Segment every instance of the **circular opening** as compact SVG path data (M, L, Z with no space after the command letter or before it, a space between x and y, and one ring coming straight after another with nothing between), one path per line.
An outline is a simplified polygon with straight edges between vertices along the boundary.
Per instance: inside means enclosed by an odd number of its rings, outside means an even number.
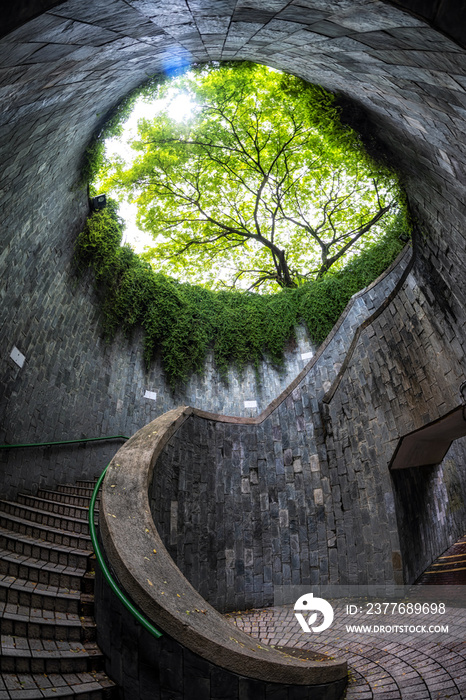
M106 335L112 336L119 327L128 333L137 325L144 327L146 363L160 352L170 383L186 379L192 371L202 371L207 349L213 345L217 366L224 377L231 362L241 367L251 362L255 367L266 356L278 365L298 323L304 323L314 344L322 343L352 296L384 271L403 247L398 235L406 230L396 175L384 164L369 158L357 133L340 122L337 97L296 77L250 63L200 65L169 82L154 81L144 87L137 107L146 111L129 146L105 147L104 136L122 137L134 94L105 131L91 153L95 184L120 201L131 200L138 208L138 225L154 241L138 254L128 241L121 246L123 224L112 196L104 210L94 212L78 240L77 257L80 266L92 266L103 308Z
M93 185L119 199L121 213L128 221L124 240L157 270L182 281L200 284L212 289L245 289L266 292L295 287L343 268L350 260L379 241L399 213L399 192L395 174L366 156L356 132L340 123L334 96L295 77L252 63L202 65L175 79L146 87L127 121L116 125L117 134L105 142L105 152Z

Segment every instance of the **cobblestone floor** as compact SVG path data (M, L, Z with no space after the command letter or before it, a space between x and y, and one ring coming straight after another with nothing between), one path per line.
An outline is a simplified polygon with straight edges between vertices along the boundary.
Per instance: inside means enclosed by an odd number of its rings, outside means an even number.
M447 700L466 700L466 596L465 575L466 559L466 537L464 537L433 564L417 582L423 585L411 588L411 601L446 600L445 613L429 602L422 612L407 613L404 608L382 607L383 614L367 614L376 609L366 601L357 606L357 613L348 615L347 601L332 601L335 616L331 628L314 635L302 631L291 605L229 614L231 621L238 627L267 644L303 648L347 659L350 672L346 700ZM353 630L355 625L360 627L358 631ZM361 625L367 626L363 632Z

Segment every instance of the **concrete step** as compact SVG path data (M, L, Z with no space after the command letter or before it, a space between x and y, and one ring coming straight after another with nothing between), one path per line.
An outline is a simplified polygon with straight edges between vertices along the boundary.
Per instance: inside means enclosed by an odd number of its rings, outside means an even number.
M33 508L38 511L50 513L60 516L62 516L87 522L88 520L88 508L84 507L68 505L59 502L41 498L27 494L18 494L18 503L28 507Z
M91 498L93 493L94 488L86 487L81 487L73 485L58 485L56 490L60 493L63 493L69 495L86 497L87 498Z
M51 539L55 535L55 531L48 533L43 526L33 526L33 529L39 533L45 532L42 536L38 533L37 538L34 535L8 529L0 525L0 548L49 562L62 565L68 568L87 570L88 566L88 561L91 551L77 546L70 546L45 539L45 536L49 535ZM4 518L0 513L0 520Z
M104 673L92 671L78 674L37 674L3 674L0 680L0 693L5 692L4 696L0 695L0 700L6 699L11 700L49 700L54 697L60 700L112 700L117 698L115 685Z
M25 606L8 603L0 603L0 634L18 637L26 637L30 639L44 639L66 641L84 641L84 630L79 616L75 614L57 612L31 608Z
M77 521L72 519L45 513L12 502L0 501L0 527L33 537L40 540L45 540L56 544L60 544L79 549L92 550L92 546L88 524L81 520Z
M0 700L29 700L58 697L67 700L117 700L118 690L103 672L103 656L95 643L96 628L93 616L95 565L87 520L89 503L95 482L82 480L76 486L64 485L55 491L43 489L37 495L21 494L16 502L0 499Z
M18 579L12 576L0 575L0 602L32 608L79 615L89 614L91 601L82 600L83 594L78 590L57 587L23 579Z
M76 494L62 492L43 489L39 489L37 493L37 497L68 505L78 506L89 509L91 497L89 496L84 496Z
M88 488L94 490L96 484L99 477L94 478L96 479L90 480L78 480L74 483L77 487L81 487Z
M75 590L81 590L82 586L84 570L78 570L74 567L69 567L49 562L19 553L3 549L0 549L0 574L11 576L20 579L27 579L28 581L35 582L60 588L67 588ZM86 590L85 593L93 592Z
M28 505L14 501L0 501L0 510L30 521L35 523L39 523L45 525L69 532L89 534L89 525L87 521L87 517L83 518L45 510L32 505ZM87 511L83 508L83 512L87 515Z
M1 639L0 672L5 673L45 674L56 673L81 673L102 670L103 664L103 656L95 643L87 643L52 640L32 639L25 637L3 635Z

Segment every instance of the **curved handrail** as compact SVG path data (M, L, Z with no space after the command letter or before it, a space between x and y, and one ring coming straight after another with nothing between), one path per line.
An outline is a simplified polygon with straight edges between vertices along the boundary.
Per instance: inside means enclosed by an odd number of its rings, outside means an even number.
M91 539L97 561L106 580L111 589L138 622L156 638L160 638L163 634L153 626L135 607L124 594L113 579L105 561L98 540L94 520L95 504L97 496L109 465L107 465L103 471L97 482L92 495L89 507L89 526Z
M76 444L88 442L102 441L120 439L128 440L128 436L118 435L112 436L105 436L93 438L85 438L68 440L33 443L9 444L0 444L0 449L28 448L35 447L43 447L63 445Z

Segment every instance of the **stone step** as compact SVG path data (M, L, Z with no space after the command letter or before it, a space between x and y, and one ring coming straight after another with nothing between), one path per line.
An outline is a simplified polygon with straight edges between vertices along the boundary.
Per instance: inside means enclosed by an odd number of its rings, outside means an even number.
M0 575L0 602L10 604L25 606L32 608L79 615L89 615L93 605L93 601L83 600L83 594L78 590L53 586L5 575Z
M61 674L82 673L101 670L103 666L103 656L96 644L67 641L32 639L7 635L3 635L1 639L0 672L5 673L46 674L56 673Z
M99 477L94 478L96 479L90 480L77 480L75 483L76 486L81 487L88 488L94 490L96 484Z
M41 639L67 641L84 641L85 636L83 627L79 616L75 614L54 612L8 603L0 603L0 634L18 637L26 637L30 639Z
M0 574L52 586L59 588L67 588L75 590L82 590L87 593L93 593L91 591L84 589L83 581L87 579L82 569L78 570L74 567L69 567L49 562L33 557L3 549L0 549Z
M59 533L63 539L71 535L82 540L86 545L80 548L88 549L91 548L88 523L82 520L40 511L27 506L12 502L0 500L0 525L6 527L1 520L2 516L13 516L17 522L32 524L36 526L45 526L49 532ZM42 534L38 538L43 539Z
M90 551L77 546L71 546L43 539L38 539L32 535L21 532L15 532L2 526L0 529L0 548L13 552L67 567L82 570L87 570ZM44 537L48 534L52 537L55 533L53 530L51 534L46 532L44 526L33 526L33 529L41 532L44 531ZM0 521L5 517L0 514ZM70 541L76 539L70 537ZM77 538L79 542L81 538Z
M85 487L81 487L73 485L58 485L56 490L60 493L63 493L69 495L80 496L88 498L91 498L93 493L94 488Z
M40 511L47 512L62 516L80 520L87 522L88 520L88 509L89 508L60 503L59 501L54 501L27 494L18 494L18 502L21 504Z
M62 700L112 700L117 698L115 684L102 672L88 672L76 674L33 674L4 674L0 678L0 692L6 693L3 697L0 693L0 700L6 699L10 700L41 700L55 698Z
M118 690L103 672L103 657L95 642L94 599L95 557L92 552L87 517L94 482L83 480L75 486L64 486L55 491L43 489L36 496L21 494L15 502L0 499L0 700L29 700L58 697L67 700L117 700Z
M64 493L59 491L55 491L43 489L38 489L37 496L41 498L57 502L64 504L82 507L89 509L91 497L86 497L79 495L74 495L70 493Z

